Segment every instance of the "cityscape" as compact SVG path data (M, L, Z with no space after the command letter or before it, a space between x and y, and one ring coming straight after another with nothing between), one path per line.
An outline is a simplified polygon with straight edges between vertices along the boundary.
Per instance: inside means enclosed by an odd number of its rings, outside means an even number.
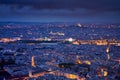
M120 80L120 0L0 0L0 80Z
M11 24L5 23L7 24L1 24L0 29L0 67L1 65L0 75L1 79L8 80L62 80L98 80L96 79L103 80L119 80L120 78L120 39L119 35L120 27L119 25L83 25L79 23L75 24L61 23L46 23L42 24L42 23L35 25L37 24L23 24L17 23ZM102 34L99 34L99 30L100 32Z

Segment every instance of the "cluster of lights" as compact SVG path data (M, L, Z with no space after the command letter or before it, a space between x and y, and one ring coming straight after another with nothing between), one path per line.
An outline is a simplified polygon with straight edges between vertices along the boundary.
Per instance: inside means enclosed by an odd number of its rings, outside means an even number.
M79 60L75 61L79 64L83 64L84 63L90 65L91 65L91 62L87 60L83 61Z
M98 72L98 76L100 77L104 76L105 78L108 74L107 70L103 68L100 68L100 72Z
M1 37L0 42L4 42L4 43L17 41L17 40L21 40L21 38L17 37L13 38L2 38Z

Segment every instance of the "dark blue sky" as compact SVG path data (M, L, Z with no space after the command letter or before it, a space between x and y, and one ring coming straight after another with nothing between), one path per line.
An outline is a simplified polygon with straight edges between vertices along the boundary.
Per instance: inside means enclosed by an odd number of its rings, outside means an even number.
M120 0L0 0L0 21L20 21L24 22L25 21L30 22L28 21L37 22L75 22L92 23L120 23Z

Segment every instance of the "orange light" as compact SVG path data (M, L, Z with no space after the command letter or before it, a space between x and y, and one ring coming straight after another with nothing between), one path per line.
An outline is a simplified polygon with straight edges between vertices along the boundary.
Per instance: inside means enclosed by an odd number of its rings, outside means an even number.
M77 76L73 74L69 74L67 77L70 79L76 79L77 77Z
M102 69L101 70L102 74L103 72L103 76L107 76L108 74L108 72L106 70Z
M83 63L79 60L75 61L79 64L81 64Z
M34 56L32 56L32 58L31 62L32 60L31 65L33 67L35 67L34 58Z
M91 65L91 62L87 60L83 62L86 64Z
M75 41L72 43L78 45L80 44L76 41Z

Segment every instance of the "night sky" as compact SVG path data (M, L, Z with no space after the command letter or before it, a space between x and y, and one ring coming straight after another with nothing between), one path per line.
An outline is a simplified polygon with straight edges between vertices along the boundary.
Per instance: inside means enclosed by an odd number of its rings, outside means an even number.
M29 22L74 22L91 23L120 23L120 0L0 0L0 21L12 21Z

